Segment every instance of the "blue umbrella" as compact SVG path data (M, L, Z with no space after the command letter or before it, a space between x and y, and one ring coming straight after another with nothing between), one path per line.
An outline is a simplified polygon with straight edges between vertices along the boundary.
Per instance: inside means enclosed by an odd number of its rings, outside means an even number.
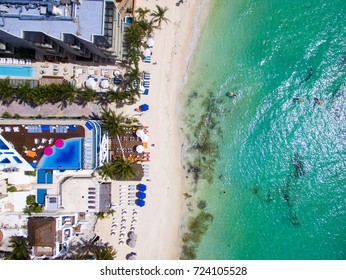
M143 111L148 111L149 109L149 105L147 104L143 104L140 106L140 110Z
M137 187L138 190L141 191L145 191L147 188L145 184L139 184Z
M141 199L145 199L146 198L146 194L143 192L137 192L137 197Z
M139 200L136 200L136 204L140 207L146 206L145 205L145 201L141 199L137 199Z

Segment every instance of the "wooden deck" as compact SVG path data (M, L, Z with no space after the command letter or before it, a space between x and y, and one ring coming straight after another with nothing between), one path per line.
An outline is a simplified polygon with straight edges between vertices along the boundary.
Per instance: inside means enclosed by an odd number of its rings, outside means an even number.
M85 129L80 125L76 126L75 130L68 129L66 125L58 125L58 126L49 124L45 125L16 125L0 124L0 128L1 134L14 148L24 159L30 163L40 162L39 161L43 155L43 151L45 147L54 145L56 139L68 139L78 137L85 137ZM47 127L47 126L52 128L48 130L42 130L42 127ZM38 128L41 127L41 130Z

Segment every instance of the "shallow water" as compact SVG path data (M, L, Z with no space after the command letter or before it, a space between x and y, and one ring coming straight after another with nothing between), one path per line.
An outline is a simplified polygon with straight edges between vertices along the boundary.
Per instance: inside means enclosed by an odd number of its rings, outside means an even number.
M189 70L188 80L184 92L185 109L181 119L184 127L185 139L183 149L186 171L191 163L197 170L188 174L190 181L195 173L193 186L195 200L204 199L208 202L205 210L215 216L197 251L198 259L346 259L346 174L346 129L345 125L346 103L345 71L346 49L345 12L343 1L286 1L255 0L245 1L215 1L206 26L203 30ZM225 96L229 90L237 94L236 98ZM296 97L304 98L302 103L292 101ZM313 99L319 98L323 103L319 106Z

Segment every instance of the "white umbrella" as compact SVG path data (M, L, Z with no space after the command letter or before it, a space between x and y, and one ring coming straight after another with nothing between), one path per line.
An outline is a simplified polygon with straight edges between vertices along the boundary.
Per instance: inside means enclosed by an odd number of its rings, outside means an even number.
M150 49L146 49L143 51L143 55L146 57L151 55L151 50Z
M145 91L145 87L141 84L139 90L140 92L144 92Z
M113 75L115 76L119 76L120 75L120 71L118 70L114 70Z
M103 79L105 80L102 80L100 86L105 89L106 88L110 87L109 86L109 81L107 79Z
M155 43L153 38L152 37L148 38L148 39L146 43L149 48L154 46L154 42Z
M148 141L149 137L147 134L144 134L144 135L140 137L142 141L143 142L144 142Z
M136 148L136 151L139 153L143 153L144 151L144 147L142 145L138 145Z
M89 78L86 82L86 87L94 89L96 88L96 83L94 79L95 78Z
M136 136L141 137L146 134L144 132L144 131L140 129L139 128L136 132Z

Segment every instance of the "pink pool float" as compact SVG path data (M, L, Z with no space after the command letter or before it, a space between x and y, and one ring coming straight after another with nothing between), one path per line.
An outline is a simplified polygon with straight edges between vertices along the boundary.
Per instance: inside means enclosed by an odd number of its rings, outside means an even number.
M48 146L44 148L44 155L45 155L49 156L53 154L53 150L52 147Z
M64 145L64 140L60 138L59 138L55 140L55 146L58 148L62 148Z

